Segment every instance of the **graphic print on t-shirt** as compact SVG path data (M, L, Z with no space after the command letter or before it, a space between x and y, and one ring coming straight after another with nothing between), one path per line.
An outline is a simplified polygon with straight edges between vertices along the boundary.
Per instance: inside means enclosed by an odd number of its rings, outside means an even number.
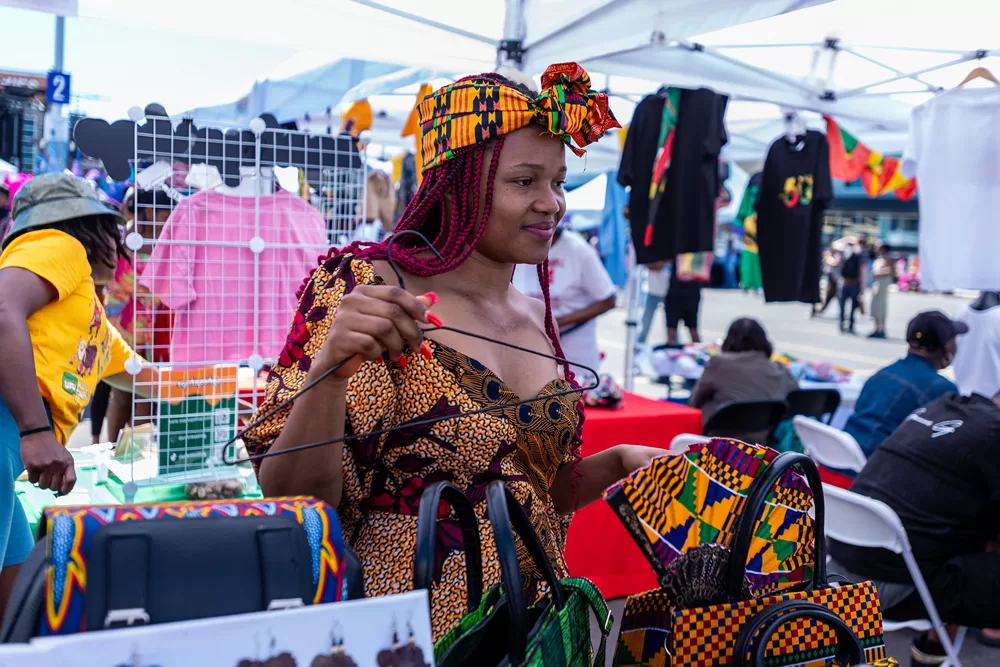
M813 196L813 174L807 174L794 177L787 177L783 190L778 196L787 208L793 208L798 205L806 207L810 206Z

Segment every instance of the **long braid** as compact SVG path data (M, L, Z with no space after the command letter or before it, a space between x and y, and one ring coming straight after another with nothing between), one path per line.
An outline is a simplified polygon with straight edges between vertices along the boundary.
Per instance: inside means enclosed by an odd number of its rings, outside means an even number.
M542 264L538 265L537 272L539 283L542 291L545 308L545 320L546 332L553 345L556 356L565 358L558 335L552 311L550 295L549 262L547 258ZM575 405L578 417L578 424L571 447L575 462L582 458L582 432L585 416L583 401L579 400ZM575 388L579 388L580 384L576 381L574 372L568 363L563 363L563 369L566 380Z

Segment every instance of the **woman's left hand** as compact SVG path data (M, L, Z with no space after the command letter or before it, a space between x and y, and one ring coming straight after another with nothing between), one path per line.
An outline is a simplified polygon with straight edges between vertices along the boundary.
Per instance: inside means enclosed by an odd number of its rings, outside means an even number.
M649 465L653 459L673 453L666 449L636 445L618 445L616 449L618 450L623 477L626 477L637 470Z

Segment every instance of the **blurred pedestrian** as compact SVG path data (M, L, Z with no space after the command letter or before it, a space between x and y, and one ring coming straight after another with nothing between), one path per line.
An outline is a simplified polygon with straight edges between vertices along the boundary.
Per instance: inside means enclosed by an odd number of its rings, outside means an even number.
M871 302L871 314L875 321L875 331L868 337L875 339L885 339L889 288L894 281L894 267L889 255L890 249L887 244L881 242L876 245L876 256L872 268L872 274L874 279Z

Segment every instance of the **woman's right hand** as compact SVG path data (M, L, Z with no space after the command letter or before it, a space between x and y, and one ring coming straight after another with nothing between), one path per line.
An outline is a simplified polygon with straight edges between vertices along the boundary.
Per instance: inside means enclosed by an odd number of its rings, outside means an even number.
M381 358L383 352L388 352L389 359L401 359L406 348L428 354L419 323L440 323L427 309L438 300L433 291L418 297L399 287L391 286L359 285L342 298L331 328L314 364L324 371L353 356L351 361L335 372L334 376L345 380L356 372L364 362Z

